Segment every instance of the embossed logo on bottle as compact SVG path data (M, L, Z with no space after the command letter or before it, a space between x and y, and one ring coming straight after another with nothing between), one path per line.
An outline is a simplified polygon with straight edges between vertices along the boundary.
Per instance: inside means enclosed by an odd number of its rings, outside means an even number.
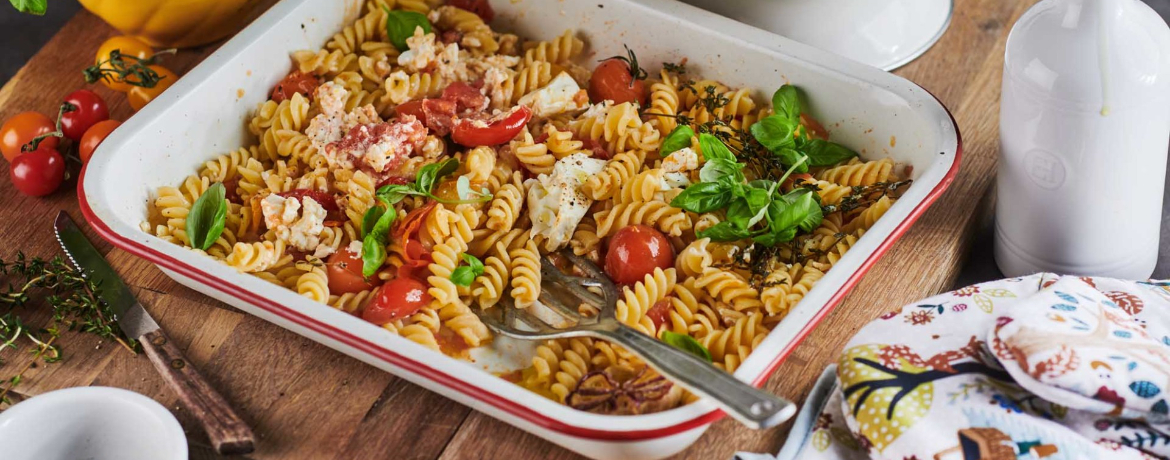
M1024 168L1027 175L1034 183L1043 188L1053 190L1061 186L1065 181L1067 174L1064 164L1059 158L1053 154L1043 150L1036 149L1030 151L1025 155L1024 162Z

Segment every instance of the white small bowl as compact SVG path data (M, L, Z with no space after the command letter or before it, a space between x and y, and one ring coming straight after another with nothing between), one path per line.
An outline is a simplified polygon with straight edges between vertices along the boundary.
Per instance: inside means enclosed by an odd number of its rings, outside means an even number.
M104 387L78 387L51 392L28 399L0 413L0 446L4 446L2 457L6 460L78 459L95 460L186 460L188 456L186 439L182 429L175 417L161 405L148 397L123 389Z

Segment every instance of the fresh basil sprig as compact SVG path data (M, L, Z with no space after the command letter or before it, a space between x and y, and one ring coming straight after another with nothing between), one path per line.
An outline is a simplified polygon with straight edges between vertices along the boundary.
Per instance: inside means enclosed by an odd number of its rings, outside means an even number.
M809 157L801 155L779 180L759 179L747 182L742 171L744 167L719 139L709 134L700 134L699 141L707 162L700 171L700 182L689 186L671 201L671 205L699 214L726 208L726 220L696 233L698 237L721 241L730 241L750 238L759 244L770 245L792 240L798 231L810 231L816 228L823 218L818 195L806 189L798 189L782 194L779 185L807 162Z
M662 341L674 347L703 359L711 363L713 360L708 350L694 338L688 335L675 333L671 331L664 331L662 337Z
M405 51L409 49L406 40L414 35L416 28L421 27L424 34L428 34L432 32L432 26L426 16L418 12L399 10L391 10L383 5L383 7L387 14L386 28L388 40L400 51Z
M195 201L186 219L186 229L191 246L203 250L210 248L223 232L225 226L228 203L226 199L226 189L222 183L215 183Z
M798 173L806 173L809 167L830 166L857 156L857 153L839 144L823 140L810 138L806 130L800 129L800 116L807 109L806 97L800 89L791 85L784 85L775 92L772 99L774 114L764 118L751 126L750 131L753 137L764 147L779 157L781 163L787 166L794 166L804 157L808 158L794 171Z
M469 287L477 277L483 274L485 269L483 263L477 258L471 254L463 253L462 258L468 264L458 266L452 273L450 280L457 285L467 287Z
M45 14L47 10L47 0L10 0L10 2L15 9L20 12L41 16Z

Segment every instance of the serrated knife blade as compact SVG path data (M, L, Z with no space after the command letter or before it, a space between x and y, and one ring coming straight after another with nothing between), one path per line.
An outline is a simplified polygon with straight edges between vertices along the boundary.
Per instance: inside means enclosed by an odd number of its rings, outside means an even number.
M108 262L93 245L65 211L60 211L56 218L54 226L55 234L67 257L87 278L99 286L99 298L108 305L115 314L118 325L127 337L137 339L145 334L159 329L159 325L151 318Z

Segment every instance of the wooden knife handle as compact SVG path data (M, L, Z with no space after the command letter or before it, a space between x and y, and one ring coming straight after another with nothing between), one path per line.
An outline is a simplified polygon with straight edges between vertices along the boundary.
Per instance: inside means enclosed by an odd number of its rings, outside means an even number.
M237 415L221 395L215 391L160 329L145 334L139 339L147 355L169 385L180 397L184 405L200 422L208 435L215 450L222 455L234 455L251 453L254 449L254 439L252 431L242 419Z

